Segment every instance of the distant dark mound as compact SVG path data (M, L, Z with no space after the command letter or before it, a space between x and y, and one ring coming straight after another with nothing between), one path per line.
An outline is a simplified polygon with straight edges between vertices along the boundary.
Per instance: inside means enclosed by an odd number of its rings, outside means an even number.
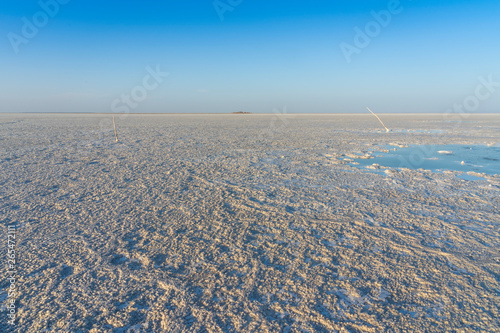
M240 111L236 112L232 112L232 114L251 114L251 112L247 112Z

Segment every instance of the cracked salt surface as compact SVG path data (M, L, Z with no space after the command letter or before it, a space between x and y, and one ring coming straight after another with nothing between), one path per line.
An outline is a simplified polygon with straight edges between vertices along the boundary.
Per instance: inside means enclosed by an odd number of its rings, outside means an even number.
M275 115L131 115L116 120L121 142L115 144L112 126L103 130L99 124L110 115L0 115L0 185L0 217L3 225L17 223L18 316L16 330L20 332L268 332L499 331L500 277L500 178L486 174L486 181L468 181L456 178L457 171L434 172L407 168L374 169L383 175L363 172L342 159L352 155L364 156L392 143L394 148L435 143L435 131L445 131L439 138L443 145L475 146L499 140L500 116L471 116L459 131L455 123L443 122L439 115L387 116L383 121L392 128L426 129L426 131L379 133L379 124L370 116L322 115L289 115L285 126L275 128ZM0 302L8 287L2 270ZM9 331L2 320L0 331Z

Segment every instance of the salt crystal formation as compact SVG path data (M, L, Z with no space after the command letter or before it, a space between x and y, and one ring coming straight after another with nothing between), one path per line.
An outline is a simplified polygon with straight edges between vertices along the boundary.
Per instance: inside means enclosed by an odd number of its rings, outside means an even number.
M0 218L6 230L8 224L17 224L17 332L385 332L500 331L499 178L491 175L475 182L457 177L454 171L438 173L408 167L362 171L342 159L352 155L369 157L370 147L442 144L481 144L499 141L500 116L473 116L460 126L442 120L441 116L385 116L384 123L394 131L385 133L373 116L322 115L247 115L128 115L115 117L119 140L116 144L110 115L0 115L0 179L1 183ZM5 333L11 328L2 317L0 330ZM4 303L8 283L3 283L0 298ZM478 128L477 122L489 124Z

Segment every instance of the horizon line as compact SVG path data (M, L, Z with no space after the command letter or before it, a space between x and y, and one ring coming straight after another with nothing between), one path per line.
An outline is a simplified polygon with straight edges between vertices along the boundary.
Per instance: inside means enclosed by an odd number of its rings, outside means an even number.
M0 114L74 114L97 115L228 115L241 116L264 115L274 115L278 116L295 115L371 115L370 113L362 112L352 112L348 113L344 112L322 113L245 113L244 114L238 113L197 112L129 112L125 113L103 112L23 112L8 112L0 111ZM494 115L500 115L500 113L495 112L483 113L457 113L435 112L410 113L400 112L383 112L376 114L383 115L459 115L463 116Z

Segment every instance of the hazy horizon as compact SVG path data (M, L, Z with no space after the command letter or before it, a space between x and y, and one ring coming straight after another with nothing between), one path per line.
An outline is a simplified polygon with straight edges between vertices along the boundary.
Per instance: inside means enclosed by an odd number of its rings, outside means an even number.
M102 112L67 112L63 111L59 112L37 112L23 111L21 112L0 112L0 114L46 114L72 114L105 115L115 115L119 116L132 115L226 115L237 114L238 111L225 113L221 112L136 112L124 113ZM283 112L276 109L275 112L248 112L247 115L266 115L275 116L298 115L358 115L362 116L364 115L374 117L368 112L331 112L315 113L299 112L295 113ZM432 113L422 112L417 112L413 113L409 112L379 112L378 115L398 115L409 116L413 115L418 116L423 116L427 115L432 116L449 115L447 114L453 115L453 113L439 112ZM482 113L463 113L459 115L464 118L468 116L479 116L484 115L488 116L495 115L500 116L500 114L496 112ZM457 118L459 114L456 114Z
M495 42L500 23L497 19L500 3L491 0L471 1L364 1L335 3L320 1L312 5L306 2L208 1L202 3L113 1L107 3L45 0L2 4L0 27L3 32L0 68L4 74L0 86L0 112L22 112L161 113L228 113L238 111L268 114L286 107L288 113L364 113L366 105L378 113L445 113L448 109L461 114L460 107L471 113L494 113L500 111L500 46Z

